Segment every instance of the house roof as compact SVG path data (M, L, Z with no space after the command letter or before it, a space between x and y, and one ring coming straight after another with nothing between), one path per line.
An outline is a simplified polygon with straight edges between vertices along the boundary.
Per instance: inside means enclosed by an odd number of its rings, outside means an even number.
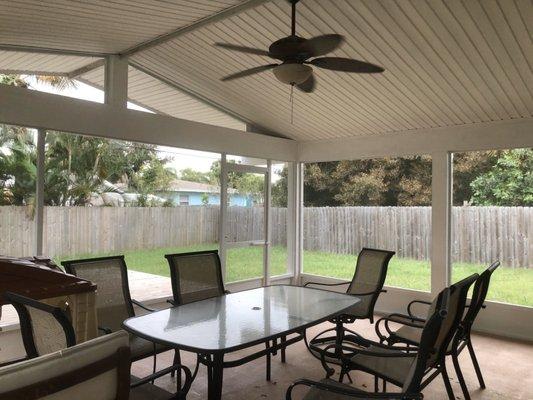
M220 193L220 187L218 186L204 183L194 182L176 179L171 183L168 186L164 191L167 192L171 191L176 192L182 192L205 193L213 193L217 194ZM228 192L233 193L237 192L233 189L228 189Z
M298 5L297 33L305 37L335 32L346 36L346 43L330 56L353 57L381 65L387 70L381 75L349 74L317 69L317 90L312 94L294 93L292 107L289 101L289 87L280 83L268 72L229 82L220 82L221 76L272 61L268 58L236 53L212 46L216 42L226 42L265 49L275 40L287 35L289 30L290 12L287 0L175 0L171 2L112 0L102 6L100 0L43 2L36 0L17 2L0 0L0 49L18 50L9 57L0 57L0 70L45 71L71 74L80 66L106 54L127 54L132 68L131 98L156 111L185 118L179 111L185 109L190 118L209 118L206 105L219 112L225 112L273 133L304 141L375 135L525 118L533 117L533 47L532 32L526 22L533 20L533 8L528 0L500 1L471 0L466 2L439 0L424 2L373 0L348 1L328 0L303 0ZM101 73L82 73L81 78L99 85L103 81ZM45 54L27 56L22 50L37 50ZM196 101L188 105L190 97Z

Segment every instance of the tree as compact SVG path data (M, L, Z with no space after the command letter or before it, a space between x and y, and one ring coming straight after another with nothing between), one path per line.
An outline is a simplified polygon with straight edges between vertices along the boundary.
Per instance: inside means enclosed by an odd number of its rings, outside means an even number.
M460 206L471 203L473 195L472 182L479 176L490 170L497 161L501 151L475 151L471 152L454 153L453 158L453 205Z
M305 205L310 206L383 206L416 205L429 205L431 200L431 158L427 156L415 156L411 157L373 159L306 164L305 173Z
M186 168L182 170L181 171L179 175L179 179L191 182L207 183L208 184L212 183L212 178L209 172L205 173L205 172L193 170L192 168Z
M500 156L494 165L487 171L479 176L472 182L471 187L473 192L472 199L472 203L477 205L508 206L533 206L533 149L516 149L504 151Z
M46 205L86 205L93 193L102 191L103 180L113 183L122 183L128 186L130 190L146 194L158 189L165 188L177 175L165 165L171 160L158 157L156 146L81 136L58 132L48 132L46 137L45 160L45 192L44 201ZM0 204L28 205L32 203L35 191L36 173L36 156L35 133L25 128L0 125ZM0 83L29 87L28 81L18 75L0 75ZM71 81L61 77L37 77L36 81L45 82L60 88L73 85Z
M285 165L279 172L279 178L272 186L271 192L272 202L273 207L287 207L288 203L288 170Z

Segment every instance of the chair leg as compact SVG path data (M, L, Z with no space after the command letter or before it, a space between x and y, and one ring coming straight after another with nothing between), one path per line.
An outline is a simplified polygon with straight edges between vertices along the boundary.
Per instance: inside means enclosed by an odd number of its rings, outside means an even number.
M477 377L481 388L484 389L486 388L485 384L480 367L475 354L473 346L469 338L467 341L467 345L472 362L474 366Z
M181 364L181 359L180 350L175 348L175 352L173 362L173 366ZM178 371L172 371L171 376L171 377L175 377L173 376L176 375L177 387L181 389L181 370L176 370Z
M441 372L449 400L455 400L454 394L451 385L447 371L444 361L441 368Z
M351 385L352 383L353 385L353 381L351 377L349 372L347 372L346 375Z
M344 379L345 373L343 369L341 369L339 376L339 383L342 383Z
M266 379L267 381L271 381L271 354L269 351L266 356ZM268 341L265 345L267 350L270 348L270 344Z
M177 364L181 363L180 356L180 351L177 349L175 349L174 352L175 352L173 360L173 365L177 365ZM172 371L171 373L171 377L174 377L176 373L176 371Z
M379 379L375 374L374 376L374 392L377 393L379 392Z
M286 349L284 346L281 350L281 361L282 363L286 363ZM286 336L283 336L281 339L281 343L284 345L286 341Z
M458 354L454 353L453 355L452 353L452 358L457 377L461 387L464 397L465 400L471 400L470 397L468 389L461 370L458 358Z

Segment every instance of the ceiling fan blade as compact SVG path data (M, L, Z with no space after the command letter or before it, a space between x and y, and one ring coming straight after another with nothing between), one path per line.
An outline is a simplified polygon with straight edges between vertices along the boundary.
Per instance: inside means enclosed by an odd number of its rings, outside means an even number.
M309 57L315 57L319 56L324 55L338 48L344 41L344 36L337 34L327 34L325 35L317 36L312 38L308 40L302 44L302 48L309 54Z
M309 93L313 92L316 86L316 82L314 76L314 74L311 74L309 78L304 82L300 84L296 85L296 87L300 90L304 92Z
M220 43L216 42L215 46L234 51L236 51L244 53L257 55L264 56L270 56L269 52L265 50L254 48L243 46L224 43Z
M279 64L269 64L267 65L266 65L255 67L226 76L222 78L221 77L221 81L227 81L235 79L244 77L262 72L273 68Z
M321 57L309 61L308 63L318 67L337 71L359 73L379 73L384 72L384 68L373 64L358 60L345 58L335 57Z

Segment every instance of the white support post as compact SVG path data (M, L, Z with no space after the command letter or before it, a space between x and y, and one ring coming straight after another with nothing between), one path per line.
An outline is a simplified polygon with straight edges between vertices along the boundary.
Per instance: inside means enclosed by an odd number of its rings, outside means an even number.
M45 160L45 148L46 130L42 129L39 129L37 135L37 154L36 177L35 210L35 255L43 255L43 235L44 213L44 192Z
M268 286L270 283L270 271L271 237L271 192L272 178L271 180L272 172L272 163L270 159L267 162L267 171L265 175L265 197L264 204L264 230L265 244L263 254L263 264L264 268L263 277L263 286Z
M452 185L452 158L450 152L437 152L432 154L432 240L431 271L431 291L434 296L442 289L450 284L451 272L451 207Z
M302 163L294 162L289 163L288 180L288 210L287 219L288 249L290 268L292 275L292 284L300 284L300 280L301 276L303 259L303 185Z
M293 280L294 279L296 270L297 250L297 208L296 197L297 193L296 180L296 162L288 162L287 181L287 216L286 220L287 242L287 249L288 259L287 272L291 274Z
M227 208L228 201L227 196L227 160L226 153L222 153L221 156L220 181L220 201L219 234L219 255L221 263L222 271L222 275L225 282L226 276L226 233L225 228L226 230Z
M127 57L121 57L117 55L111 55L106 58L105 65L105 81L104 88L105 104L119 108L127 108L128 90L128 61Z

